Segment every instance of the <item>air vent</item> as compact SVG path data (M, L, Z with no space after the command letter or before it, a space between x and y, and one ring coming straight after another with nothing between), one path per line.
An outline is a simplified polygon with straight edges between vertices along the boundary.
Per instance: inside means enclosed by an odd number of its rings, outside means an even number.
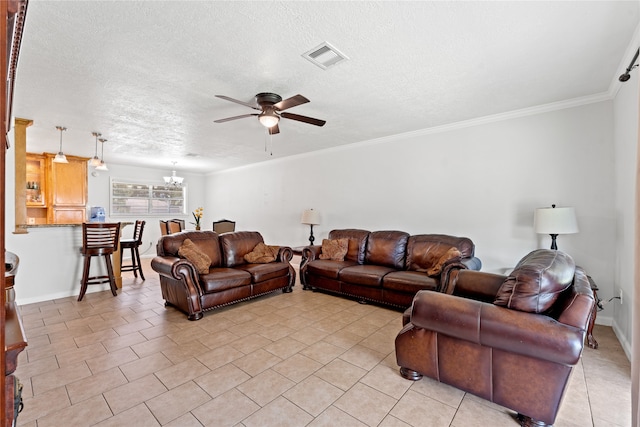
M344 61L350 59L326 41L318 46L302 55L302 56L323 69L326 70Z

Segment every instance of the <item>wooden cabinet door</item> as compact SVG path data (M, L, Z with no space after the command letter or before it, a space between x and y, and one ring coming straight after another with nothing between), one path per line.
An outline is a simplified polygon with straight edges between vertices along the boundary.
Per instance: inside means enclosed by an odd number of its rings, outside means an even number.
M53 163L54 154L50 153L45 153L47 160L47 223L52 224L76 224L84 222L86 218L87 188L87 162L88 158L66 155L68 163Z
M52 198L52 202L54 206L59 205L65 206L76 205L86 205L87 193L87 163L83 161L69 160L69 163L52 163L52 177L51 184L53 185Z
M53 209L53 223L60 224L79 224L83 223L86 219L86 209L83 207L57 207Z

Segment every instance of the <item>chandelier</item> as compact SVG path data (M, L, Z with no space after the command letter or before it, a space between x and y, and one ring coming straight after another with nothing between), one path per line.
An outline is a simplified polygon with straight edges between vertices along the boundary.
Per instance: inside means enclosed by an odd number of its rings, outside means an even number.
M175 166L176 162L172 162L174 169L171 176L165 176L163 177L165 185L170 186L177 187L181 187L183 182L184 178L176 175Z

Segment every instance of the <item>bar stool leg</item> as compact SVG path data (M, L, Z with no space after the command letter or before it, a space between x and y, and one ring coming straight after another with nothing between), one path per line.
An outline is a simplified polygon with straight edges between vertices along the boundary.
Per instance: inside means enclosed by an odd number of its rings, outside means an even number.
M130 248L131 256L132 270L135 278L139 277L137 273L138 267L136 263L135 251L136 247L132 247Z
M137 262L137 269L139 270L140 276L143 281L146 280L144 276L143 271L141 265L139 250L139 249L138 245L135 249L135 254Z
M81 281L81 288L79 296L77 301L81 301L83 298L87 290L89 275L91 259L91 256L86 256L85 254L84 259L83 275Z
M117 296L117 289L111 260L111 256L112 255L109 254L105 255L105 259L107 267L107 273L109 277L109 282L113 296Z

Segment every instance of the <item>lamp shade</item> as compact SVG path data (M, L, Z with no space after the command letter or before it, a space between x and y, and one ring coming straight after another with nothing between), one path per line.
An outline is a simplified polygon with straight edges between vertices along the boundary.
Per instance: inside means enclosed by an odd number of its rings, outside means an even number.
M304 224L312 225L316 225L320 224L320 215L318 211L314 211L313 209L308 209L303 211L301 219L301 223Z
M534 228L536 233L541 234L571 234L576 233L579 231L574 207L555 208L557 207L551 207L547 208L537 208L534 215Z

